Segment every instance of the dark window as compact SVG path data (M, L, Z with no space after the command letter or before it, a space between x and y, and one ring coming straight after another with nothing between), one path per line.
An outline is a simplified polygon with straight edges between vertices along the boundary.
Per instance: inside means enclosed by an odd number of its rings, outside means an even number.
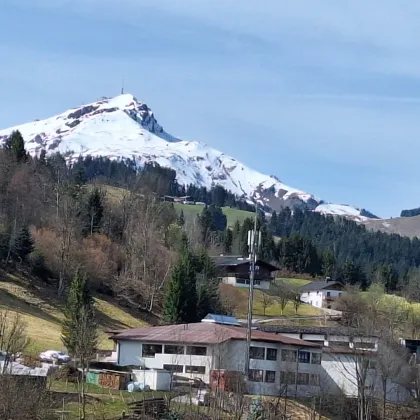
M312 353L311 362L313 364L321 364L321 353Z
M207 354L207 347L197 346L187 346L187 350L186 354L189 355L206 356Z
M267 348L267 353L266 360L275 361L277 360L277 349L271 348Z
M154 358L156 353L162 353L162 345L148 344L143 344L142 349L142 357L147 358Z
M266 371L265 374L265 382L270 383L275 383L275 377L276 372L274 371Z
M264 360L265 354L265 348L261 347L252 347L251 345L250 350L250 359L253 359Z
M310 374L310 385L313 386L319 386L320 384L320 378L318 374Z
M310 363L310 352L306 351L299 351L298 356L299 363Z
M307 373L298 373L297 382L298 385L309 385L309 374Z
M249 372L249 376L248 374L249 381L256 382L262 382L263 380L263 371L261 370L250 369Z
M327 297L330 297L331 296L331 292L327 292Z
M186 366L185 368L185 372L188 373L205 374L206 370L205 366Z
M164 353L167 354L184 354L184 346L170 345L165 345L164 348Z
M164 364L163 367L163 369L169 371L173 373L183 373L183 367L182 365Z
M288 385L295 384L296 375L295 372L285 372L281 371L280 374L280 380L282 384Z
M296 353L298 353L294 350L282 350L281 354L282 356L282 361L293 362L297 361L296 360Z

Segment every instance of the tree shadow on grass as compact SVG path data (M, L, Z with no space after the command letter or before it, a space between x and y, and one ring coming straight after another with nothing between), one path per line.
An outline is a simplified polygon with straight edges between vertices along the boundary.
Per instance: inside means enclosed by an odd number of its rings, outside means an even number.
M17 312L24 315L28 315L32 317L39 318L52 323L59 324L60 320L56 317L43 310L37 305L26 300L22 298L12 294L4 290L0 290L0 307L12 311Z

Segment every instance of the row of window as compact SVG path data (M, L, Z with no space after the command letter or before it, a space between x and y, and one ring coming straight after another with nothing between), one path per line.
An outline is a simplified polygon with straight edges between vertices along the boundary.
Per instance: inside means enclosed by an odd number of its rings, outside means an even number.
M289 362L296 362L297 359L299 363L304 363L321 364L321 353L318 353L305 351L287 350L283 349L281 352L281 360ZM250 359L262 360L277 361L277 349L273 348L255 347L250 346Z
M143 344L142 349L142 357L147 358L154 358L156 354L184 355L207 356L207 347L201 346L189 346L167 345L147 344Z
M185 373L205 374L206 372L206 367L204 366L187 366L189 365L185 366ZM173 373L184 373L184 366L182 365L166 364L164 364L162 368Z
M319 386L320 382L318 374L306 373L297 373L297 377L295 372L288 372L280 371L280 383L287 385L304 385ZM251 369L248 377L250 382L256 382L275 383L276 379L276 371L265 371L261 370Z

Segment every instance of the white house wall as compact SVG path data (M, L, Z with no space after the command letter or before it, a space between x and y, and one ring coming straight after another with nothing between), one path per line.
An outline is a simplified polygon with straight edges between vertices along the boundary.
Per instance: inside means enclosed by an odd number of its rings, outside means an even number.
M323 304L327 296L328 297L334 298L339 296L344 292L337 290L328 289L324 289L319 291L314 291L301 293L301 299L303 302L319 308L323 307ZM329 297L328 295L329 292Z
M288 346L276 343L251 342L251 347L256 347L273 348L277 349L277 361L250 359L250 369L266 371L276 371L275 383L257 382L247 381L248 392L257 395L278 395L286 393L284 387L280 382L280 370L293 372L319 374L321 374L320 365L305 363L293 363L281 361L281 349L297 350L296 346ZM244 355L246 351L246 345L245 341L230 341L226 356L223 360L221 368L231 370L244 371L245 367L245 357L238 358L238 355ZM314 395L314 392L319 393L319 387L313 387L293 384L289 386L288 394L292 395L297 391L297 395L304 396L309 394ZM322 350L308 348L307 350L313 352L319 352Z
M118 350L118 364L139 366L151 369L162 369L164 365L184 365L183 372L175 374L183 377L200 379L206 383L210 383L210 370L215 369L223 369L243 372L245 368L246 341L242 340L231 340L219 345L207 346L207 356L200 356L183 354L179 355L173 355L158 353L153 357L142 357L142 343L138 341L127 341L119 341ZM277 350L277 361L250 359L250 369L266 371L276 371L275 383L259 382L248 382L249 393L265 395L278 395L284 391L284 387L280 383L280 371L319 374L321 365L306 363L281 362L281 349L297 350L297 346L286 346L279 343L251 342L251 346L256 347L273 348ZM313 393L313 388L320 388L293 384L289 386L288 394L292 395L297 391L298 395L305 395L309 392ZM185 373L185 366L201 366L206 368L205 374ZM314 349L308 348L307 351L321 353L321 349ZM148 342L147 344L161 344Z
M321 365L323 372L321 382L321 388L326 392L332 394L354 397L358 397L358 390L356 362L353 355L343 354L330 354L324 353ZM388 379L387 384L386 399L390 402L406 402L409 398L409 393L400 385ZM383 386L380 374L377 370L371 370L366 379L366 385L373 385L375 396L383 398Z

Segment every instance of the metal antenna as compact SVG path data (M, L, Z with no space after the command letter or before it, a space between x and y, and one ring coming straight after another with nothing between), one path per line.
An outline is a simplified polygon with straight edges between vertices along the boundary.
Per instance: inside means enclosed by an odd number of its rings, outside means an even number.
M122 82L121 95L125 94L124 93L124 79L123 77Z
M253 299L254 301L254 287L255 267L257 259L257 249L260 245L260 236L257 232L258 204L256 200L255 203L254 229L248 233L248 244L250 252L250 262L249 285L249 295L248 306L247 323L246 346L245 380L248 380L250 367L250 348L252 325Z

